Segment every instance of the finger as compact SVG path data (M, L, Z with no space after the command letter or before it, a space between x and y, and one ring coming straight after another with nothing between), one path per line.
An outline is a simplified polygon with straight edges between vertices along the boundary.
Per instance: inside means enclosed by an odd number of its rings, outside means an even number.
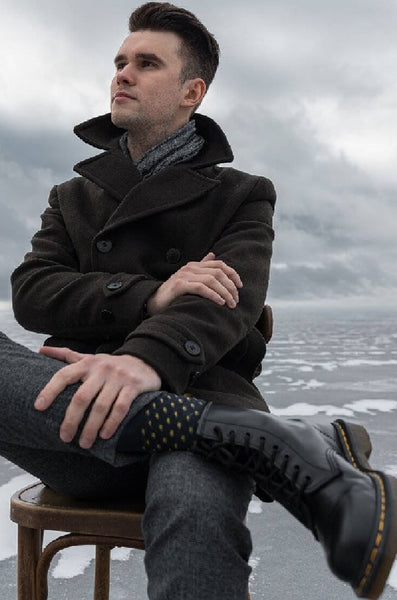
M189 275L188 282L199 282L203 283L216 292L230 307L234 308L239 301L239 296L238 289L233 281L219 268L204 268L202 267L197 270L192 269L192 271Z
M99 431L102 427L115 401L116 402L120 392L121 386L115 382L107 382L99 393L91 407L89 416L81 434L79 441L79 445L86 450L92 446L96 439Z
M69 364L77 362L88 355L79 353L65 347L61 348L44 346L39 349L39 353L58 360L69 363Z
M138 394L137 394L136 390L129 386L125 386L120 392L116 402L114 403L111 411L105 422L100 434L101 439L108 439L113 436L128 413L133 402Z
M229 279L231 279L238 288L242 288L243 286L241 279L237 271L233 268L228 265L223 261L217 260L213 260L210 264L206 263L208 267L221 269Z
M237 289L232 281L228 279L225 275L221 273L217 273L217 277L211 274L205 276L202 283L215 292L224 300L228 307L235 308L239 300L238 290Z
M34 406L37 410L46 410L60 393L68 386L73 384L79 382L84 375L85 370L81 364L77 363L72 365L68 365L57 371L43 389L39 393L35 401Z
M220 269L227 277L233 281L237 288L242 288L243 286L241 279L239 275L236 270L226 264L224 261L208 258L207 260L203 260L197 263L188 263L185 267L195 272L199 272L197 271L204 268ZM205 265L202 263L205 262Z
M84 417L85 413L96 397L100 394L104 381L97 376L88 378L85 382L81 384L73 396L65 413L65 416L60 428L60 438L66 443L70 442L75 436L79 426Z
M212 286L207 284L200 281L194 281L186 285L186 293L199 296L210 300L222 306L226 304L231 308L235 308L236 304L232 297L222 286L218 284L218 287L214 282ZM228 301L226 301L224 297L228 295ZM216 288L218 288L218 292Z
M215 258L215 254L213 252L209 252L200 262L205 262L210 260L214 260Z

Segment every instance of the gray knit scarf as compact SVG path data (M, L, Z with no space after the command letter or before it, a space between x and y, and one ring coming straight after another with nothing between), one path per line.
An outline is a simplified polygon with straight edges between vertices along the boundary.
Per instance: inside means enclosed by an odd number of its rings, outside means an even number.
M151 148L134 164L140 172L143 178L149 177L157 173L167 167L181 162L185 162L197 155L204 144L204 140L200 135L196 133L196 125L194 120L191 120L176 132L157 145ZM128 147L128 132L125 132L120 139L120 145L124 155L130 158Z

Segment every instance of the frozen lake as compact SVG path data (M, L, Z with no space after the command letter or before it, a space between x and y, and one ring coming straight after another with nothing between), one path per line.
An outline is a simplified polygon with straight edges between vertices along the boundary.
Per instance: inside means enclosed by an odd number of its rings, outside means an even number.
M327 421L342 417L365 425L370 432L374 447L372 465L397 476L397 309L320 309L307 306L293 309L284 307L275 310L275 334L269 346L262 373L256 381L274 413L283 416L303 416L310 420ZM275 504L267 505L253 499L250 506L249 524L254 540L254 550L251 560L252 572L250 589L252 598L271 600L352 600L355 596L349 587L335 579L328 571L321 550L310 534ZM15 569L16 531L8 516L10 494L35 479L4 460L0 459L0 583L3 600L16 600ZM87 600L92 597L91 591L93 550L87 546L63 551L52 565L49 598ZM113 552L111 600L141 600L146 597L143 553L121 548ZM14 321L9 308L0 305L0 329L21 343L37 350L43 337L24 332ZM383 600L397 600L397 569L395 565L383 596Z

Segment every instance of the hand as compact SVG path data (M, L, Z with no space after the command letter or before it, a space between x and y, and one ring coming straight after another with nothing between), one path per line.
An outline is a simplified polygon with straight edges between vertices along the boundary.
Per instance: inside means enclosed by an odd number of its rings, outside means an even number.
M75 436L86 411L90 407L90 412L79 440L79 445L85 449L90 448L99 434L101 438L108 439L113 435L127 414L132 403L138 395L144 392L161 390L161 379L155 370L137 357L126 355L116 356L105 354L92 355L79 353L66 348L42 347L40 353L69 364L56 373L40 393L35 403L35 409L46 410L61 392L69 385L82 382L72 398L60 428L60 438L65 442L70 442Z
M241 280L237 272L221 260L215 260L215 254L210 252L199 262L190 262L182 267L160 286L150 298L147 304L147 311L150 316L160 312L166 308L178 297L187 294L197 295L210 300L220 305L226 305L234 310L239 300L238 290L243 287Z

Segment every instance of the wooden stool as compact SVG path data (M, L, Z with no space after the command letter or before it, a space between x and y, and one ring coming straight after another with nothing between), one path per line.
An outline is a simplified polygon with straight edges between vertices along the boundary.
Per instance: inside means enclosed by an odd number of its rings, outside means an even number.
M18 600L46 600L48 595L48 571L52 559L57 552L68 547L80 545L96 545L94 596L94 600L109 600L110 572L110 550L117 546L144 549L141 525L144 507L127 501L119 501L95 503L75 500L69 496L54 492L39 482L14 493L11 499L11 519L18 524ZM51 542L43 549L43 535L45 530L72 532Z

